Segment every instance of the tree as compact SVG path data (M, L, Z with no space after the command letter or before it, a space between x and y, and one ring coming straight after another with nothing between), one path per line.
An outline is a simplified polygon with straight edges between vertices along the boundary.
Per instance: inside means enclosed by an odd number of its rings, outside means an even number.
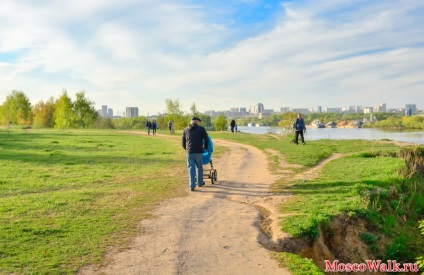
M184 112L181 109L181 105L178 98L173 100L171 99L167 99L165 100L166 104L166 109L168 114L173 115L183 115Z
M288 113L284 113L282 117L282 119L278 124L278 126L282 128L282 133L285 134L289 134L294 133L293 127L293 123L296 117L296 114L294 113L290 112Z
M226 131L228 127L227 124L227 120L225 116L226 115L221 114L215 119L214 124L215 130L220 131Z
M2 122L3 124L7 124L10 121L15 124L24 125L31 123L32 115L31 104L29 100L25 94L21 91L12 90L12 93L7 96L5 101L0 109Z
M49 100L44 103L43 101L38 102L33 108L32 112L34 117L33 120L33 127L38 128L53 128L54 126L54 115L55 105L54 100L55 99L51 98Z
M85 91L82 91L76 94L76 101L72 104L73 116L72 126L76 128L88 128L94 126L95 123L99 115L97 111L96 111L94 107L94 103L85 97Z
M191 112L191 115L194 116L198 116L199 114L198 109L197 111L197 107L195 103L196 102L193 102L190 108Z
M60 97L57 100L55 104L55 108L54 117L55 124L54 128L64 129L72 127L74 116L71 98L70 98L67 93L65 89Z

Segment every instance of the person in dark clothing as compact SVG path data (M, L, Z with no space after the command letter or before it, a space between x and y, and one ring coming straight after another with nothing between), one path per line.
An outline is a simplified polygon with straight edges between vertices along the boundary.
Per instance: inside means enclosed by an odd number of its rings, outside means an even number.
M187 164L189 175L189 186L192 192L196 187L196 179L197 177L198 186L201 187L204 185L203 176L203 168L202 164L203 152L208 148L209 144L209 140L208 135L204 127L200 126L201 119L192 116L190 125L184 129L182 136L182 147L186 150Z
M157 128L156 120L155 120L151 123L151 127L152 129L153 135L155 135Z
M306 126L304 121L301 115L301 113L298 113L298 115L293 124L293 127L295 131L295 143L298 144L298 138L299 134L301 136L302 144L304 145L306 144L304 138L304 133L306 133Z
M152 124L149 119L148 121L147 119L146 126L148 134L149 135L150 135L150 131L152 127Z
M235 120L233 120L235 119L231 120L230 125L232 134L233 132L234 134L234 131L236 124Z

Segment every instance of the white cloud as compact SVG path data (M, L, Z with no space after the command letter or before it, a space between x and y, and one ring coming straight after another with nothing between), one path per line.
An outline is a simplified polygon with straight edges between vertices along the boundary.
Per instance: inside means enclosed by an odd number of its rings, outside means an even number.
M101 105L106 104L121 110L128 104L133 105L138 102L152 113L162 109L166 98L179 98L187 108L194 99L201 110L248 106L260 102L271 109L289 105L300 107L323 105L339 106L356 104L373 105L375 100L391 100L388 104L399 104L409 95L410 100L418 100L418 90L422 90L424 70L419 62L423 59L424 31L422 15L424 4L414 1L370 2L344 1L297 1L284 4L273 28L241 40L235 30L224 24L225 20L214 20L214 11L222 17L222 11L187 1L115 1L46 1L44 5L10 0L3 3L0 12L0 83L2 96L14 89L22 89L36 99L59 95L61 89L87 90L87 96ZM10 53L17 55L16 60L2 61L1 56ZM146 100L155 103L145 105ZM401 90L403 96L396 97Z

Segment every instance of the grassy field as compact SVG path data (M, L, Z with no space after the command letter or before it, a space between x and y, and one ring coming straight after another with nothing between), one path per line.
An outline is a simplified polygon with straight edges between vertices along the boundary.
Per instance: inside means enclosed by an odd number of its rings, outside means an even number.
M180 145L181 133L177 132L173 139L111 131L68 131L12 129L9 133L0 129L0 240L0 273L32 274L58 274L75 273L80 267L93 262L100 262L106 250L111 247L124 248L135 234L138 221L147 217L157 203L168 198L184 195L187 184L185 154ZM325 226L334 216L344 213L361 216L369 221L374 231L383 233L393 241L387 245L383 258L408 260L421 250L416 220L424 218L424 199L422 187L412 180L407 180L397 172L404 164L404 160L395 156L400 147L386 141L338 140L307 141L307 146L297 146L289 143L290 138L273 135L232 134L225 132L209 132L213 140L218 138L253 145L267 153L275 174L281 169L290 170L294 175L302 173L336 152L344 156L325 165L316 179L307 181L284 178L273 185L274 192L289 192L294 194L293 199L282 206L281 212L295 214L283 220L281 229L294 235L314 239L318 233L318 226ZM275 256L285 264L293 266L295 271L301 265L312 273L319 273L310 262L287 253ZM280 159L269 151L281 153L285 162L299 165L295 167L281 168ZM399 195L392 199L387 195L393 186ZM215 159L225 152L222 148L216 147ZM384 253L373 247L374 243L370 242L371 249L378 253ZM367 236L372 240L372 231Z
M155 204L167 198L183 195L187 182L185 156L180 144L180 139L163 139L151 136L118 133L110 131L56 131L42 130L26 131L14 129L8 133L3 130L0 134L0 273L31 274L55 274L74 273L79 267L92 262L100 261L108 246L123 247L135 233L137 223L143 218L147 217Z

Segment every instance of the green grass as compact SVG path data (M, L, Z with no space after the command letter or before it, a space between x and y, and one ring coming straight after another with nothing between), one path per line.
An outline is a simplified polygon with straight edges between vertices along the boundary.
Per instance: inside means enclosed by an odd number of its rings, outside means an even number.
M55 131L43 130L25 131L13 129L9 134L5 131L0 133L0 273L31 274L58 274L75 273L81 266L94 262L100 262L108 247L124 247L128 241L136 232L136 226L141 219L147 217L155 204L167 198L183 195L186 185L184 153L180 145L180 139L162 139L158 137L123 134L111 131Z
M307 145L297 145L290 143L292 136L264 135L258 135L242 133L233 134L225 132L212 132L214 137L236 142L252 145L262 150L271 149L275 150L284 155L286 162L293 164L298 164L305 167L305 168L312 167L324 159L329 157L334 153L338 153L345 154L365 151L366 152L376 152L383 151L392 152L398 149L395 145L389 142L383 142L360 140L326 140L310 141L306 140Z
M403 164L403 160L398 158L380 157L370 158L352 155L337 159L324 166L319 177L311 181L296 181L290 186L286 186L287 191L296 195L289 203L283 205L282 212L295 214L284 219L282 224L283 230L295 236L308 237L314 239L318 235L317 226L329 222L333 216L343 213L348 213L351 215L365 213L371 204L362 195L365 190L372 190L378 187L387 187L391 185L395 185L402 178L396 173L396 169ZM286 185L287 181L278 183L281 185Z
M302 258L296 254L282 252L280 253L273 253L274 258L275 258L280 262L282 266L286 268L294 275L303 275L307 274L310 275L321 275L326 274L316 266L311 259L306 258Z

